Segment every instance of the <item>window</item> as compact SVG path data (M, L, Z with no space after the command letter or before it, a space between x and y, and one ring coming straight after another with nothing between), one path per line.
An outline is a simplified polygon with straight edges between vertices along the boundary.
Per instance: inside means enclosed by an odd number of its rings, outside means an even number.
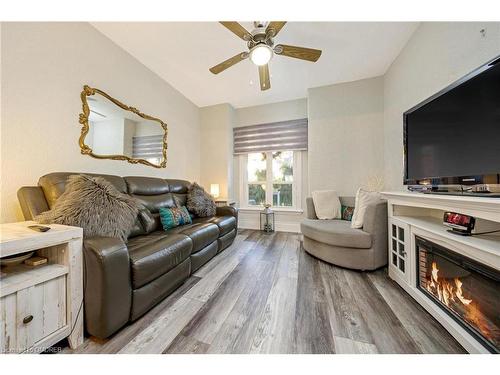
M272 207L290 209L299 208L300 204L299 190L300 176L299 178L301 153L300 151L270 151L268 152L262 152L250 153L240 156L240 162L242 174L240 199L242 206L255 207L262 206L267 203L272 203Z

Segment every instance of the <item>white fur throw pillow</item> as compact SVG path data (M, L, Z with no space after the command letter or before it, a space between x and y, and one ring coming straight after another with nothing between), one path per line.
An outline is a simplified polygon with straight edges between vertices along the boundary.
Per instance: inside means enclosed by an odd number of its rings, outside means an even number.
M364 223L364 218L367 207L372 204L377 203L381 200L380 193L376 192L367 191L361 188L359 188L356 195L355 202L355 206L352 218L351 225L352 228L362 228Z
M320 191L313 191L312 194L313 203L317 218L322 220L335 219L341 219L341 203L336 192L332 190L322 190Z
M69 176L64 193L59 197L51 210L42 213L34 218L36 222L47 224L53 223L81 227L83 228L84 237L102 236L120 238L125 241L133 228L138 214L139 204L133 197L121 193L109 182L101 177L92 177L83 174Z

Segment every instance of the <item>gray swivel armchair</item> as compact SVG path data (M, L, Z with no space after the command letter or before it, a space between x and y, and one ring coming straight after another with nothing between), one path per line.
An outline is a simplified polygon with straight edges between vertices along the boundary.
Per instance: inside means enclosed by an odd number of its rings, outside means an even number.
M312 198L308 197L306 201L307 207L307 217L301 224L301 231L303 235L303 248L310 254L329 263L343 267L360 270L373 270L386 265L388 256L387 219L387 202L383 201L369 206L365 213L363 229L357 229L351 228L351 222L339 219L329 220L321 220L317 218ZM340 197L341 205L354 207L355 197Z

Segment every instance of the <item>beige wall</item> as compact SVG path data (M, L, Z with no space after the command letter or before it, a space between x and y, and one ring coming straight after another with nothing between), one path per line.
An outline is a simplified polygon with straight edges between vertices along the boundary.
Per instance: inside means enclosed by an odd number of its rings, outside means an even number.
M211 183L218 183L220 186L220 198L234 198L233 189L233 183L232 128L234 121L234 110L232 106L228 104L222 104L200 108L201 127L201 163L200 184L209 192Z
M309 148L308 153L309 191L328 189L336 190L340 195L354 195L359 186L366 186L377 176L383 175L383 81L382 77L310 89L308 100L309 126Z
M403 119L402 114L407 110L468 73L492 58L500 54L500 23L422 23L384 76L384 135L385 185L388 190L403 190ZM479 31L486 28L486 36L482 37Z
M236 110L236 121L235 126L242 126L276 122L297 119L302 119L307 117L307 98L274 103L263 105L238 108Z
M1 221L6 222L22 219L16 197L17 189L24 185L34 185L41 175L56 171L87 171L123 175L145 175L198 180L200 176L200 136L199 109L181 94L87 23L2 23L1 41L2 45L1 119L2 123L1 162L2 187L1 192ZM123 102L164 120L169 126L167 169L159 169L112 160L98 160L81 154L77 143L80 132L78 116L81 110L80 93L84 84L100 88Z

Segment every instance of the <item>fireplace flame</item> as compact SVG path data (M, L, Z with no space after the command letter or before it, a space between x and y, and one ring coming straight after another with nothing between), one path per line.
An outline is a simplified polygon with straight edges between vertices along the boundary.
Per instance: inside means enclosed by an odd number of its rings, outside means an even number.
M463 283L458 277L454 278L454 284L444 279L440 279L438 275L439 270L436 262L432 262L432 266L430 276L425 284L426 290L437 298L441 302L449 308L454 311L461 314L468 322L473 324L486 337L491 337L491 332L487 324L487 320L481 311L479 306L471 299L464 297L462 287Z
M462 281L458 278L454 278L454 285L450 283L445 280L440 280L438 274L439 270L436 262L432 262L431 276L427 284L426 288L431 294L437 295L438 299L448 307L450 307L451 300L452 301L456 302L455 297L465 306L471 305L472 300L468 299L463 296L462 285L463 285Z

